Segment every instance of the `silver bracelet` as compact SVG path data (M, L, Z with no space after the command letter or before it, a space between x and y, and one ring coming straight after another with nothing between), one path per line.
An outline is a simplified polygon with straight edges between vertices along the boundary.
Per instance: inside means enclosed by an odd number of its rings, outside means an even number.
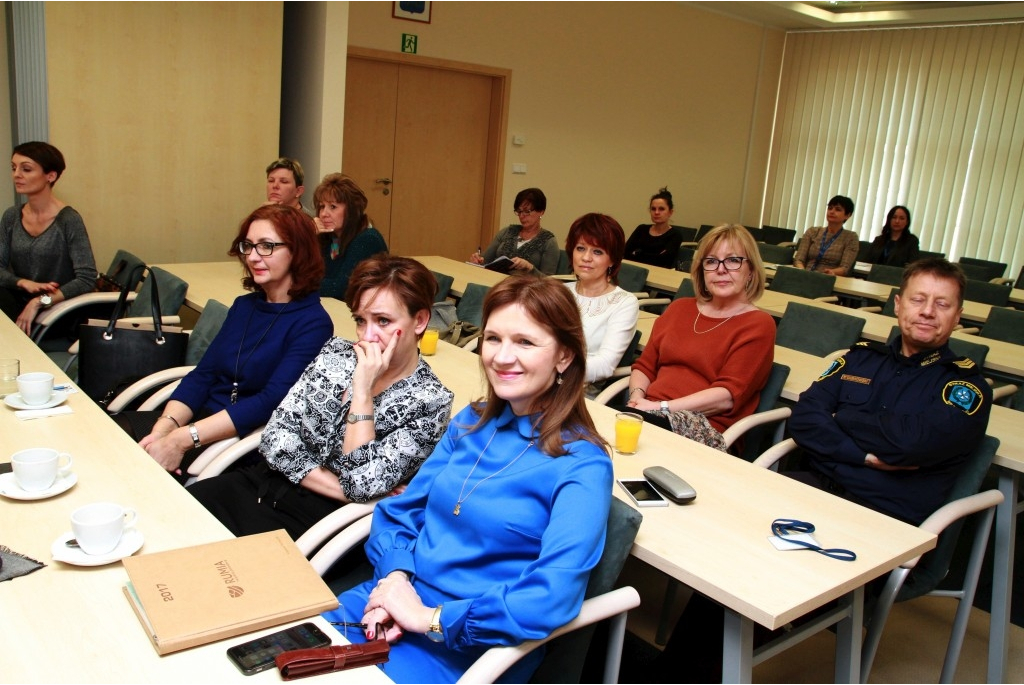
M646 390L642 388L634 388L634 389L630 391L628 396L631 397L633 396L631 395L638 391L643 392L643 393L646 398Z

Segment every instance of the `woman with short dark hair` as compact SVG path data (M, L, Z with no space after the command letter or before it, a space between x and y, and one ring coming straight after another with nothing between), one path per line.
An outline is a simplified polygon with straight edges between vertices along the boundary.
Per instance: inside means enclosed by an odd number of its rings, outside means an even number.
M559 250L557 241L553 233L541 227L541 220L546 210L546 195L538 188L528 188L517 193L513 206L513 211L519 220L519 224L512 224L501 230L487 248L470 256L470 261L477 264L489 264L499 257L508 257L512 262L511 271L518 274L553 275L558 267Z
M859 238L856 232L844 229L844 224L854 213L854 204L851 198L837 194L827 202L826 226L809 228L801 239L795 252L793 265L799 268L836 276L846 276L851 274L859 251Z
M26 205L8 208L0 219L0 309L29 336L38 312L59 302L93 291L96 283L97 271L90 241L81 215L53 195L52 188L65 169L65 159L57 148L47 143L35 141L20 144L14 148L11 163L12 176L16 192L27 197Z

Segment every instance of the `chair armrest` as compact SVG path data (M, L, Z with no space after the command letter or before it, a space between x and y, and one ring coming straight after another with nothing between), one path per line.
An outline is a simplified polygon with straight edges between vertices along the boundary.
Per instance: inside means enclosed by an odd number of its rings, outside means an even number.
M732 446L740 437L753 427L786 419L790 417L792 412L790 407L780 407L766 411L757 413L744 417L733 424L722 434L725 440L727 448Z
M58 320L67 314L86 306L101 304L109 304L112 308L119 298L119 293L101 292L91 292L65 300L39 312L34 322L35 328L33 332L32 339L37 342L41 339L43 333ZM128 295L129 303L137 294L133 292Z
M177 380L168 384L157 390L140 405L139 410L144 411L157 410L165 405L179 385L181 381Z
M601 595L585 600L577 617L555 630L545 638L537 640L529 640L514 646L491 647L473 663L463 674L457 683L493 683L511 666L538 647L559 636L617 615L623 614L640 605L640 596L632 586L626 586Z
M961 326L954 328L959 332L971 335L976 335L980 334L980 329L976 327L965 328Z
M1002 277L994 278L989 280L989 282L994 284L1005 285L1014 283L1014 279Z
M671 304L671 298L650 298L640 299L638 302L640 308L655 306L666 305Z
M1019 386L1012 384L1007 384L993 389L992 394L994 403L995 402L1003 400L1013 396L1018 391ZM991 386L992 384L991 379L986 379Z
M680 247L694 248L698 246L699 243L695 241L685 241L681 243L680 242Z
M618 379L609 385L594 398L594 401L600 404L607 405L609 401L618 395L623 389L628 388L629 382L629 376Z
M217 456L198 473L197 480L203 480L221 474L231 465L239 459L250 452L258 446L262 435L262 428L231 445Z
M348 503L318 521L296 540L296 544L303 553L307 557L330 537L343 530L360 518L371 515L376 501L367 503Z
M557 274L549 276L550 278L561 281L567 282L576 280L575 274Z
M760 455L752 464L764 468L769 468L778 462L782 457L795 449L797 444L791 437L770 448Z
M777 246L788 247L796 247L799 243L795 241L784 241L776 244Z
M949 502L931 514L919 527L924 530L938 535L954 522L962 518L998 505L1004 501L1004 495L997 490L988 490ZM900 565L902 568L913 569L921 558L920 555Z
M190 475L197 476L211 462L217 457L242 439L238 436L233 436L216 441L207 447L189 466L187 470Z
M321 576L338 560L354 547L364 541L369 535L372 523L372 515L367 515L356 520L343 530L332 538L310 559L310 563Z
M827 296L812 298L816 301L832 303L838 303L838 297L834 295Z
M108 412L113 414L121 411L131 402L144 393L154 388L182 378L194 368L194 366L180 366L159 371L137 381L121 392L107 407Z
M882 313L882 306L862 306L858 308L861 311L875 313Z

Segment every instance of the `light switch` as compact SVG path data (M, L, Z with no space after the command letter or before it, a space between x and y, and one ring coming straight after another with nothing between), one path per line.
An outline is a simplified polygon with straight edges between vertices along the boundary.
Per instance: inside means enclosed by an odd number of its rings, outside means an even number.
M514 163L512 166L512 174L527 174L527 165L524 163Z
M512 139L512 143L516 146L520 146L525 145L526 139L524 135L515 134Z

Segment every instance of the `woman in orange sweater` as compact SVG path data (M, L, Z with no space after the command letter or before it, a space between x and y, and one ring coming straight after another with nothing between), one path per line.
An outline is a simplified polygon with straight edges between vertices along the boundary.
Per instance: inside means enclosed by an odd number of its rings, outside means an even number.
M753 238L743 226L731 224L718 226L706 235L698 246L691 273L697 297L674 301L655 322L651 336L641 356L633 366L629 386L628 406L645 413L645 419L713 447L725 450L721 432L741 418L755 412L760 392L770 373L774 352L775 324L771 316L758 310L754 304L764 291L765 279L763 267Z

